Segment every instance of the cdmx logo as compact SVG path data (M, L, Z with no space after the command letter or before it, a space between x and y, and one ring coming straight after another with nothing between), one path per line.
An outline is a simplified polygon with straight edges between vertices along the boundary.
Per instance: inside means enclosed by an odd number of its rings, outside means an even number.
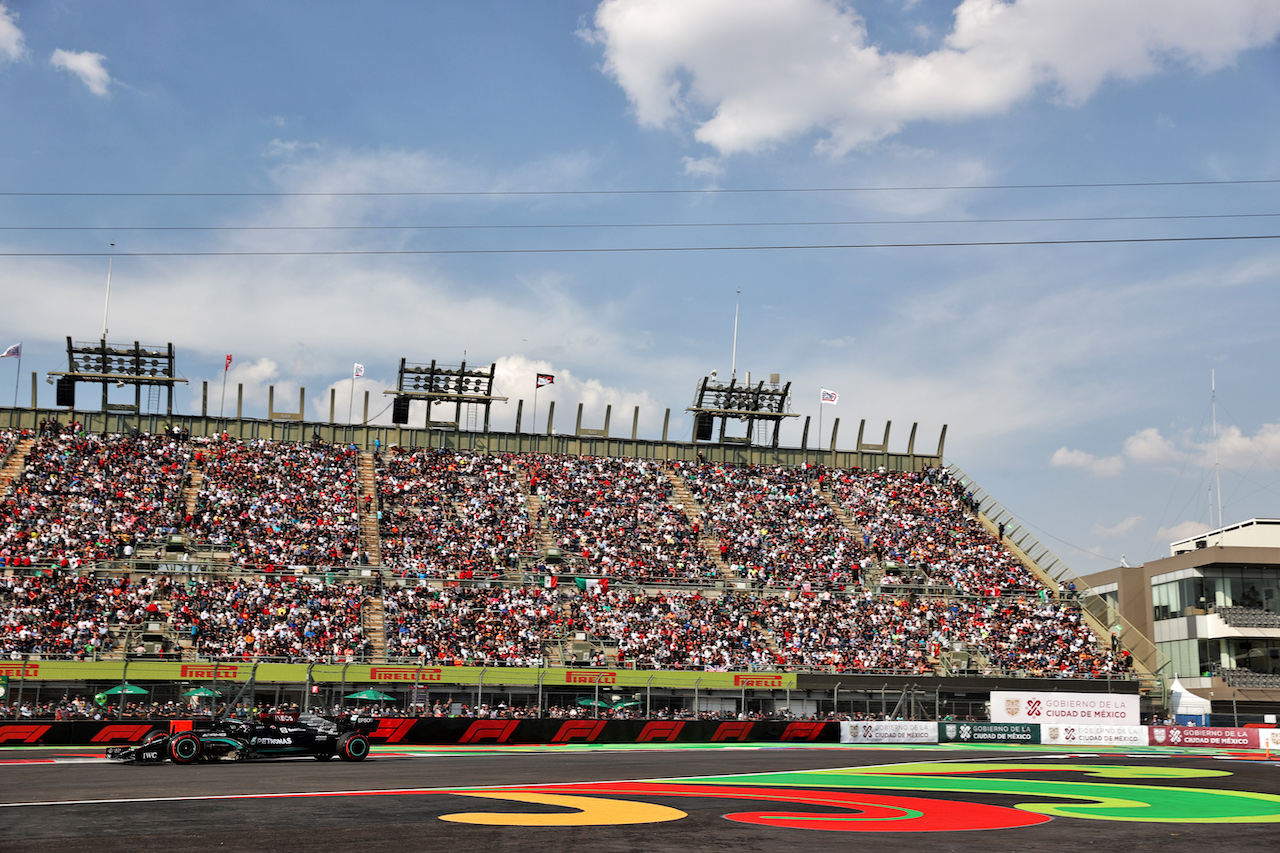
M1149 823L1280 823L1280 795L1193 787L1186 781L1233 775L1226 771L1170 767L962 762L704 777L656 781L578 783L540 786L457 789L446 792L480 800L535 804L544 810L529 813L469 811L441 815L441 821L493 826L604 826L679 821L689 815L683 808L706 809L708 799L763 804L723 813L725 820L770 827L845 832L935 832L1006 829L1035 826L1058 818ZM962 795L981 795L982 803L965 800Z

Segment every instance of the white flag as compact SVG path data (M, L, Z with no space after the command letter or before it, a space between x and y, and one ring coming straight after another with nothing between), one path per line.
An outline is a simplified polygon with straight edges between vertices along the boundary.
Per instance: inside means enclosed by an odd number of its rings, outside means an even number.
M821 391L820 402L823 404L830 404L834 405L838 403L838 398L839 396L837 392L823 388Z
M0 358L11 357L21 357L21 348L22 344L18 343L10 346L2 353L0 353Z
M353 379L362 377L364 374L364 366L359 363L355 363L353 369Z

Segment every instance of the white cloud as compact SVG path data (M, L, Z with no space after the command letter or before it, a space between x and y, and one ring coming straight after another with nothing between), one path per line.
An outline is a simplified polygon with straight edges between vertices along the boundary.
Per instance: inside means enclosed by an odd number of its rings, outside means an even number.
M1253 436L1246 435L1235 425L1220 428L1217 444L1216 456L1218 463L1228 469L1248 470L1261 460L1266 460L1268 468L1280 464L1280 423L1263 424ZM1210 440L1196 445L1201 465L1206 468L1215 466L1215 444Z
M1177 541L1206 532L1211 529L1208 525L1202 522L1189 520L1167 527L1160 528L1155 535L1155 539L1169 542Z
M1121 456L1098 457L1083 451L1064 447L1056 450L1050 459L1050 464L1055 467L1075 468L1084 470L1096 477L1111 477L1116 476L1124 470L1126 464Z
M0 3L0 60L16 61L22 58L26 52L23 34L16 24L16 15Z
M1166 464L1182 460L1186 454L1179 450L1155 428L1146 428L1137 432L1125 440L1123 447L1123 454L1126 459L1137 464L1149 464L1153 465Z
M304 142L296 140L283 140L276 138L270 141L266 152L267 156L280 157L288 157L302 152L322 150L323 146L319 143L313 142Z
M1110 527L1105 527L1100 524L1094 524L1092 528L1093 535L1104 538L1118 538L1126 535L1132 531L1143 518L1140 516L1131 516Z
M105 55L91 52L72 52L57 48L50 57L50 64L55 68L68 71L78 77L94 95L107 96L112 79L104 67Z
M603 0L586 38L604 47L604 70L624 89L641 124L658 127L686 123L693 126L695 138L725 154L758 151L810 132L826 134L818 148L838 154L897 133L905 124L917 121L950 121L1001 113L1038 91L1048 91L1067 104L1081 104L1107 80L1141 79L1176 63L1204 73L1230 64L1239 52L1271 43L1280 32L1280 5L1272 0L1142 0L964 0L954 10L954 27L938 49L922 54L886 52L871 42L866 25L852 4L821 0Z

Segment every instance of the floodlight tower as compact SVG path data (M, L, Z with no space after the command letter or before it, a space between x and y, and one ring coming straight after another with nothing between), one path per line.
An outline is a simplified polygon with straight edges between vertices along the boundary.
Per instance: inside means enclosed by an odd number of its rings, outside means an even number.
M408 362L401 358L396 389L383 392L394 396L392 421L397 424L407 424L409 404L413 400L424 400L427 405L427 428L459 430L463 405L481 405L484 409L484 432L488 432L490 424L490 408L493 402L506 402L507 397L492 395L497 363L493 363L486 369L468 369L465 360L459 365L445 365L433 360L429 364ZM431 408L434 403L455 403L454 421L431 421Z
M95 342L75 342L67 336L68 371L49 371L50 381L57 376L57 405L75 408L75 386L79 383L102 384L102 411L141 412L142 387L167 388L167 415L172 417L174 384L188 382L185 378L177 377L175 348L171 342L164 346L143 346L136 341L131 344L110 344L105 337ZM119 388L135 387L134 403L109 403L109 389L112 384Z
M771 447L779 447L779 426L783 419L799 415L786 411L790 393L790 381L782 385L779 374L771 374L768 384L762 381L752 385L749 371L743 384L739 384L735 376L726 384L719 381L716 372L712 371L709 375L700 380L696 390L694 403L685 410L694 414L694 441L715 441L721 444L752 444L756 423L774 424ZM726 426L732 418L746 423L746 437L726 435ZM713 438L717 419L719 423L718 437Z

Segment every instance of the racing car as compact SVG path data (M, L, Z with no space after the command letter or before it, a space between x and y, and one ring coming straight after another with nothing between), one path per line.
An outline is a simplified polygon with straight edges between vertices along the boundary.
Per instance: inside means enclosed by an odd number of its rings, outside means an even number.
M262 714L257 720L219 719L208 729L170 733L158 730L150 733L138 744L108 748L106 754L109 759L124 763L159 763L167 760L180 764L228 760L232 761L301 756L326 761L336 756L346 761L362 761L370 752L369 734L379 724L376 718L343 715L335 722L313 714Z

